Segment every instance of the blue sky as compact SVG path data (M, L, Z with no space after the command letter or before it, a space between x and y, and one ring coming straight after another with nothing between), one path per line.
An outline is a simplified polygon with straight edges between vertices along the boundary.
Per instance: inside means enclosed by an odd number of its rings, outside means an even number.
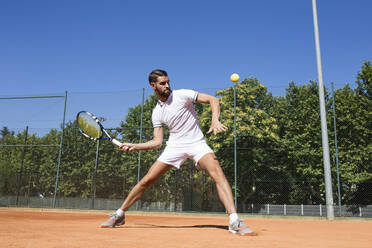
M0 0L0 68L1 96L62 94L66 91L73 95L83 92L123 92L148 88L147 76L152 69L161 68L168 71L174 88L187 88L198 89L230 87L229 75L235 71L242 77L256 77L276 95L282 95L291 80L300 85L317 78L312 9L312 0L241 0L219 1L201 0L175 1L73 0L32 0ZM372 0L334 0L318 1L318 15L324 82L328 87L332 81L339 88L347 83L353 84L364 60L372 61ZM1 118L0 126L5 126L14 112L12 104L0 103ZM111 104L111 109L127 106L128 101L138 103L139 96L134 101L119 96L120 101ZM76 101L74 106L69 106L68 114L71 119L76 110L86 106ZM56 101L54 108L59 112L63 101ZM41 102L41 109L49 108L50 103ZM107 105L102 112L109 112Z

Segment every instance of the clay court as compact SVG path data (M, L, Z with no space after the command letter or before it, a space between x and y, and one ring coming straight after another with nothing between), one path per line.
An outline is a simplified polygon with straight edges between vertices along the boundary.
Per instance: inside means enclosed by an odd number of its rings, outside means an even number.
M264 218L245 218L245 222L257 232L258 236L241 236L230 234L227 230L227 219L222 216L181 216L173 214L154 214L128 213L126 223L123 227L105 229L98 227L107 217L107 212L79 212L36 209L11 209L5 208L0 210L0 233L1 247L25 247L29 248L52 247L117 247L146 248L185 247L190 248L203 247L207 248L224 247L253 247L257 248L280 247L303 247L372 248L372 221L348 220L339 220L335 221Z

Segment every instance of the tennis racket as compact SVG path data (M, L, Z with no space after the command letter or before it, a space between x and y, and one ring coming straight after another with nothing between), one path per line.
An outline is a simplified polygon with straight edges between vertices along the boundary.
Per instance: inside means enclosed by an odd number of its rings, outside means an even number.
M98 118L91 113L86 111L80 111L77 115L76 119L79 131L86 137L91 139L94 140L108 140L120 147L122 144L121 142L117 140L112 138L104 128L100 122Z

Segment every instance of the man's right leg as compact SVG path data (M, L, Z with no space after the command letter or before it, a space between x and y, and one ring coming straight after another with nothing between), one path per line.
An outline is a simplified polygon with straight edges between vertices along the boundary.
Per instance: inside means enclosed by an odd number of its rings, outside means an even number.
M156 162L152 165L147 173L140 181L130 192L124 201L122 205L118 211L110 216L110 218L100 226L104 228L107 227L114 227L118 225L123 225L125 222L124 216L124 212L128 210L135 202L141 198L145 191L149 189L153 185L167 172L173 167L171 166L159 161L154 161ZM118 214L119 211L122 214Z

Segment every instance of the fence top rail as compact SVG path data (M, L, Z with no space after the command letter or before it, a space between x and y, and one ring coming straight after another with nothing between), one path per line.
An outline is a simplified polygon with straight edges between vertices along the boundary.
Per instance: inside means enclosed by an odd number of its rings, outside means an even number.
M0 97L0 100L10 100L14 99L12 100L19 99L29 99L46 98L65 98L65 95L50 95L48 96L15 96L11 97L13 96L7 97Z
M57 147L61 145L52 145L54 144L46 145L26 145L28 144L24 145L6 145L0 144L0 147Z

